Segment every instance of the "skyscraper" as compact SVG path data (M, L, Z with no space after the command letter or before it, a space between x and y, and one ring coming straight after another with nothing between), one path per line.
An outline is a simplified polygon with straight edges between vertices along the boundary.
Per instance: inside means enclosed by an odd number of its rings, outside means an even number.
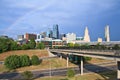
M110 42L110 38L109 31L109 26L108 24L105 28L105 41Z
M52 33L53 33L51 29L48 29L47 34L46 32L46 36L49 38L52 38Z
M56 25L53 25L53 36L51 36L55 39L59 39L59 31L57 23Z
M84 35L84 41L86 42L90 42L90 38L88 28L86 27Z

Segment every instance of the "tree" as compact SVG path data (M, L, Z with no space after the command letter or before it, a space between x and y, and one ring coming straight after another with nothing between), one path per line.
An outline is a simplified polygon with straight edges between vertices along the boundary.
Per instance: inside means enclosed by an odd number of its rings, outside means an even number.
M113 46L114 51L115 50L119 50L120 48L120 46L117 44Z
M20 63L21 67L28 66L30 66L30 59L28 55L24 55L20 56Z
M67 46L71 48L75 47L74 46L74 44L72 43L68 43Z
M81 45L80 48L83 49L90 49L90 45L88 44L83 44L85 45Z
M75 43L74 46L74 48L79 48L81 46L79 44Z
M75 71L71 69L68 69L67 74L68 77L71 78L75 76Z
M44 43L41 42L37 44L37 48L40 49L44 49L45 47Z
M20 67L20 57L16 55L12 55L8 56L5 60L5 63L4 64L7 68L11 69L15 69Z
M36 45L36 43L34 39L31 39L29 43L28 42L30 49L35 49Z
M29 71L25 71L21 74L25 80L29 80L33 78L33 73Z
M29 49L29 45L27 44L23 44L21 48L23 49L21 50L25 50Z
M31 61L32 65L39 65L41 62L41 60L39 60L38 56L34 55L31 57Z
M10 40L9 39L1 38L0 39L0 48L1 52L0 50L1 53L6 51L10 50Z
M11 50L18 50L18 48L19 48L17 43L13 41L12 43L11 41Z

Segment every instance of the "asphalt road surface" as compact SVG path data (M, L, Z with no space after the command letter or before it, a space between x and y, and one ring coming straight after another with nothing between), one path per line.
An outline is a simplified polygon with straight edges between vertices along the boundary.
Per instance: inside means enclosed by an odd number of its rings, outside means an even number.
M96 64L92 65L94 64L90 64L84 65L84 74L94 72L98 73L101 72L113 70L117 70L117 66L115 64L114 66L115 62L114 64L111 62L107 63L105 63L101 64L103 63L100 64L94 65ZM38 78L48 76L65 76L67 71L67 68L64 68L60 69L54 69L50 70L52 69L47 70L33 71L31 72L34 74L34 78ZM7 80L7 79L11 80L15 79L19 80L17 79L22 79L22 77L20 73L15 72L13 73L0 73L0 79L6 79ZM73 71L74 69L76 74L80 74L80 68L78 67L72 67Z

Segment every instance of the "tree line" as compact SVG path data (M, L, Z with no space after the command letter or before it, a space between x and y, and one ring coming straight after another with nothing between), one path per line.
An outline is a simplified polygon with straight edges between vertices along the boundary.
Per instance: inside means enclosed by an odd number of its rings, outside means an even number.
M42 42L38 43L36 43L34 39L32 39L29 41L28 42L28 43L21 45L17 44L17 42L11 39L1 38L0 39L0 53L8 51L17 50L21 50L34 49L44 49L45 47L45 46Z
M58 47L56 48L61 49L82 49L80 50L84 49L88 49L99 50L120 50L120 46L117 44L113 45L115 46L110 46L102 45L99 43L95 45L84 44L82 45L75 43L76 44L70 43L69 42L66 46Z

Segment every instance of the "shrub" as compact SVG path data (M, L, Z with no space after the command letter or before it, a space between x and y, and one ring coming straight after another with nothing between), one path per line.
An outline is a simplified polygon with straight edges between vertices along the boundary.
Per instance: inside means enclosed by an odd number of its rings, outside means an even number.
M31 57L31 61L32 65L39 65L41 61L42 60L39 60L38 56L34 55Z
M29 71L26 71L21 74L25 80L29 80L33 78L33 73Z
M16 55L12 55L8 56L5 60L5 64L4 64L7 68L11 69L15 69L20 67L20 57Z
M20 63L21 67L28 66L30 65L30 59L28 55L24 55L20 56Z
M71 69L68 69L67 74L68 77L70 78L75 76L75 71Z

